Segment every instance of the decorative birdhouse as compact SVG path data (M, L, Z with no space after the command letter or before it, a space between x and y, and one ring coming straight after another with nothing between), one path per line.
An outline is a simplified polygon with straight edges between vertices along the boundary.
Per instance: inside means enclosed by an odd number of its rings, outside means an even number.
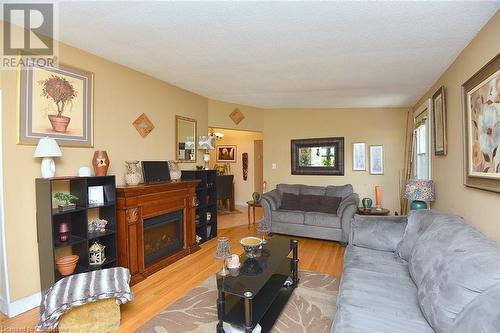
M105 256L104 252L105 246L100 244L96 241L89 249L89 264L92 265L102 265L106 259Z

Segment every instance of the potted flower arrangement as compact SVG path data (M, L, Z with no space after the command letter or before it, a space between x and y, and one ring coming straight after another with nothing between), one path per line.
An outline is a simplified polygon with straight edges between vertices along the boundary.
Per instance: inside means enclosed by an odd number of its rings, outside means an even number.
M59 192L54 194L54 198L59 201L63 203L58 205L59 210L64 211L74 209L76 206L76 202L79 198L78 197L68 193L66 193Z
M42 95L48 99L52 99L55 103L57 108L57 115L48 115L49 120L54 131L64 133L66 132L71 118L63 115L64 110L66 105L76 97L77 93L72 84L62 76L52 75L51 77L39 82L42 86Z

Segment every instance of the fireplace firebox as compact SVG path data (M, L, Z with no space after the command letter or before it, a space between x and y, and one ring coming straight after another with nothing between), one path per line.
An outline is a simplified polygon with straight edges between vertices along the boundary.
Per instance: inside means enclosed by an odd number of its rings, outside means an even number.
M143 224L144 228L144 263L146 268L161 259L166 258L183 248L183 241L184 237L183 232L183 214L182 210L177 211L145 219Z

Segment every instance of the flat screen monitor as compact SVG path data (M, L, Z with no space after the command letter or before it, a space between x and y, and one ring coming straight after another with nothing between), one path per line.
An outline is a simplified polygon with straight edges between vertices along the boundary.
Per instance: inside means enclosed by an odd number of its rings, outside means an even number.
M171 180L170 177L169 169L167 161L143 161L141 162L143 173L144 183L148 184L155 183L168 182Z

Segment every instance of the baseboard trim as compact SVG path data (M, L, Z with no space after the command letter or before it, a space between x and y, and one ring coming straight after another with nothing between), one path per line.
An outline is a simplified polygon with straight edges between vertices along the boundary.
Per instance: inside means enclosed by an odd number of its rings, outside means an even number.
M3 300L3 307L2 311L10 318L14 317L20 314L39 306L41 301L41 293L39 292L32 295L18 300L11 303L7 303Z
M8 308L6 300L2 297L0 297L0 312L4 314L5 315L7 315L8 311Z

